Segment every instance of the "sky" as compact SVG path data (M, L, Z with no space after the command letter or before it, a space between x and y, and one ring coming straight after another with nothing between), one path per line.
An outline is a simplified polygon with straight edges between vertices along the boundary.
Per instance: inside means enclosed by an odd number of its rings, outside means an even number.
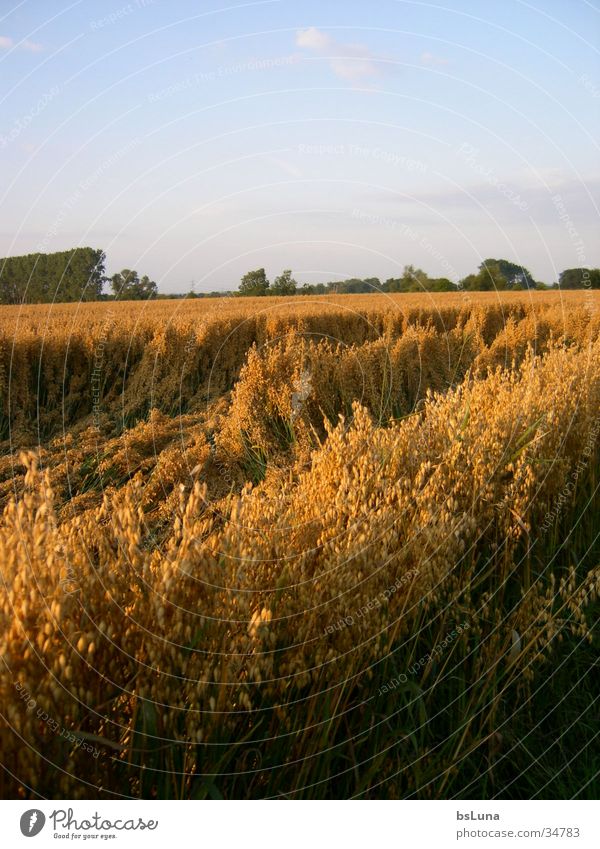
M395 277L409 263L456 282L489 257L508 259L529 268L535 278L552 284L564 267L600 267L600 2L584 0L409 2L402 0L265 0L237 3L220 0L74 0L0 0L0 257L88 246L105 249L109 274L129 267L156 280L162 293L235 289L245 271L264 266L271 278L290 267L298 282L323 282L351 277Z

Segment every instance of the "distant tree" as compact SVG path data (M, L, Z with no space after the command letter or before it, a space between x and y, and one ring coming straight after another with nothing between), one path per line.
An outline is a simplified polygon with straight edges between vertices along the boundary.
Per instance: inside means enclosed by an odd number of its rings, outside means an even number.
M461 287L468 290L490 291L519 290L535 287L535 282L529 271L524 267L503 259L486 259L480 264L478 274L468 276L461 281Z
M412 265L404 266L402 277L398 278L391 278L387 280L384 286L384 290L388 292L413 292L426 291L428 287L429 276L422 269L416 268Z
M365 292L368 288L360 278L350 278L343 281L339 281L334 283L336 293L341 294L356 294Z
M389 293L393 293L401 291L400 286L400 278L389 278L384 282L383 287L384 291Z
M479 275L471 274L461 280L459 286L463 289L469 291L473 291L477 290L479 281Z
M104 275L105 255L102 250L86 247L48 254L40 253L23 256L0 259L0 302L5 304L82 301L99 300L102 296L102 289L106 279Z
M502 259L496 261L499 270L506 280L508 288L519 288L524 289L531 288L535 288L535 281L528 269L521 265Z
M241 281L238 292L243 296L261 296L266 295L269 288L269 282L264 268L260 268L249 272L244 275Z
M111 288L115 297L121 300L146 300L155 297L158 291L157 284L147 276L140 278L135 270L125 269L111 277Z
M405 285L415 291L421 290L425 288L428 280L428 275L422 269L416 268L412 265L408 265L404 267L402 279L405 281Z
M574 289L591 288L595 289L600 288L600 269L573 268L562 271L559 277L559 285L561 289Z
M379 291L383 291L383 286L379 278L375 277L371 278L367 278L362 281L368 287L368 291L372 291L374 292Z
M485 291L502 291L510 288L509 281L507 277L502 273L499 263L495 260L489 259L480 264L478 276L479 284L478 289Z
M316 284L314 288L315 293L327 292L333 294L350 294L371 293L377 291L383 291L384 289L378 277L364 279L356 278L351 278L344 280L329 281L327 284Z
M427 291L436 292L452 292L457 290L457 288L448 278L437 278L435 279L429 279L426 284Z
M273 295L287 296L296 294L297 287L297 283L292 277L292 271L289 269L285 269L281 274L281 275L275 278L272 285L270 286L269 293Z

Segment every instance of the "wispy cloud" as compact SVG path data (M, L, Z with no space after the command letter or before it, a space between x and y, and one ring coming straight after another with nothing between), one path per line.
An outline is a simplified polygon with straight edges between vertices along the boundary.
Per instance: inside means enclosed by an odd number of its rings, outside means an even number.
M421 65L448 65L448 59L446 59L442 56L436 56L435 53L431 53L426 49L425 53L421 53Z
M318 51L325 51L334 43L333 39L327 34L314 27L308 29L298 31L296 37L296 42L297 46Z
M372 81L381 75L381 68L378 60L384 58L374 53L363 44L341 42L313 26L305 30L298 31L296 35L296 46L310 50L328 59L331 70L339 78L355 84Z
M43 45L39 43L30 41L31 40L24 40L19 46L23 49L27 50L31 52L41 52L43 49Z
M446 58L436 55L428 51L421 53L420 60L422 64L430 66L441 66L446 65L450 62Z
M557 220L556 211L551 202L553 194L560 194L572 217L590 221L595 212L595 205L600 207L600 175L586 175L582 180L554 170L550 179L545 181L545 185L538 180L517 175L499 178L494 185L488 180L484 182L469 182L460 187L451 187L415 193L402 197L389 192L369 194L369 200L394 206L401 212L407 209L414 209L416 203L422 208L429 207L432 212L450 215L460 211L461 215L481 216L482 207L496 217L518 221L522 215L533 218L537 223L555 224ZM516 196L526 203L526 208L522 212L514 203Z
M15 43L14 39L8 36L0 36L0 49L10 49L14 47L31 52L39 52L43 50L43 45L26 39L20 42Z

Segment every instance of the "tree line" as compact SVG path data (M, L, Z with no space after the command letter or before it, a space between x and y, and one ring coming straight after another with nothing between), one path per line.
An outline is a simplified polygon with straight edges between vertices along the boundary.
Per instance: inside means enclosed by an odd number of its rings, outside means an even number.
M47 254L39 253L0 259L0 303L6 304L94 301L119 299L126 300L141 300L156 297L158 290L157 284L147 276L140 277L135 270L125 269L109 278L105 273L106 256L103 250L85 247ZM105 284L109 284L109 292L104 291Z
M241 296L343 294L353 294L373 292L395 293L402 292L454 292L459 290L476 291L517 291L531 289L544 290L558 287L562 289L600 289L600 269L572 268L561 272L558 283L551 286L535 280L527 268L504 259L486 259L479 265L477 273L466 276L456 284L444 277L436 278L429 277L425 271L412 265L405 265L401 276L382 281L378 278L353 278L314 284L305 283L300 285L293 279L291 270L285 270L270 284L264 268L253 270L243 276L237 294Z
M432 278L422 269L406 264L401 275L382 281L378 278L352 278L313 284L307 283L301 285L293 278L291 269L284 270L270 282L263 267L244 274L236 292L220 292L159 295L157 284L146 275L140 276L136 270L126 268L108 278L105 273L106 256L103 250L84 247L50 254L39 253L0 259L0 304L10 304L110 300L144 300L156 298L215 297L227 295L246 296L288 296L297 295L422 292L485 291L512 291L555 288L568 289L600 289L600 269L573 268L562 271L557 284L551 287L534 279L526 267L504 259L486 259L479 265L477 273L468 275L456 284L444 277Z

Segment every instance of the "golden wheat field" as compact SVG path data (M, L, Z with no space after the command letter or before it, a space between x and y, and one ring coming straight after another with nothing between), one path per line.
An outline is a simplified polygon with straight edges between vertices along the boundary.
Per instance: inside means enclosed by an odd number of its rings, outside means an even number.
M550 794L586 786L583 776L561 767L564 717L548 710L555 691L579 680L579 703L568 703L586 728L595 728L581 681L593 679L599 589L597 499L600 416L600 296L590 292L458 293L450 295L236 298L0 308L0 496L3 512L0 529L0 700L2 731L0 791L5 798L195 798L462 798L528 795L530 783ZM592 768L584 738L570 741L588 778ZM556 741L555 761L539 761L535 740Z

